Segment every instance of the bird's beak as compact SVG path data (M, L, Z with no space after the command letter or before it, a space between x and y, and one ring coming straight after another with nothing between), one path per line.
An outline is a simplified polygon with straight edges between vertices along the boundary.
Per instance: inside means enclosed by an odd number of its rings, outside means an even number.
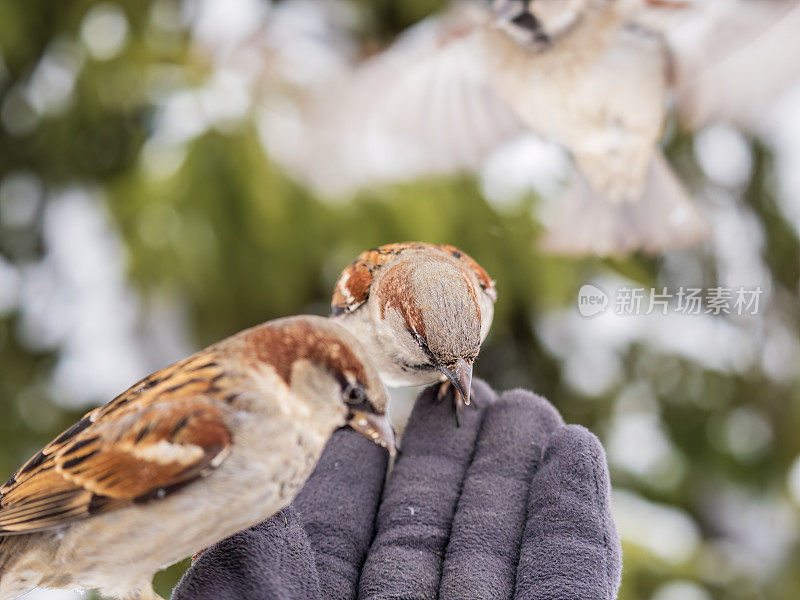
M381 415L359 410L352 410L348 424L351 428L373 442L387 449L391 457L396 456L397 450L394 431L386 414Z
M469 405L470 401L471 383L473 367L471 363L460 357L452 369L444 367L439 367L452 384L457 392L461 397L465 405Z

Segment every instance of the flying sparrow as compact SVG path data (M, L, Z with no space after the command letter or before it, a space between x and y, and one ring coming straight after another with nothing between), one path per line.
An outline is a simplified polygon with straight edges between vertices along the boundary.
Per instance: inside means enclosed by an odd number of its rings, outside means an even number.
M111 402L92 411L34 456L0 490L0 600L15 598L34 587L99 589L105 595L128 600L158 598L151 586L153 573L226 537L266 519L287 505L308 477L333 431L347 424L394 453L394 437L386 415L387 394L364 350L342 326L323 317L301 316L272 321L241 332L141 380Z
M423 21L402 35L392 46L354 68L351 73L309 90L307 99L283 120L293 120L292 128L276 117L268 120L263 134L272 156L322 194L341 193L369 184L479 168L488 154L503 143L524 132L532 132L565 148L574 160L574 173L543 242L546 249L561 253L620 254L639 249L650 251L688 245L708 235L707 221L678 180L659 149L669 99L674 99L683 121L694 128L712 118L745 120L745 113L761 112L765 103L800 77L800 35L800 7L795 0L497 0L461 5L448 13Z
M332 301L332 316L362 342L385 384L392 387L425 385L440 381L444 383L440 396L451 384L455 390L456 418L461 405L469 405L473 364L490 329L496 298L495 284L484 269L468 255L452 246L410 242L390 244L364 252L342 272L335 286Z

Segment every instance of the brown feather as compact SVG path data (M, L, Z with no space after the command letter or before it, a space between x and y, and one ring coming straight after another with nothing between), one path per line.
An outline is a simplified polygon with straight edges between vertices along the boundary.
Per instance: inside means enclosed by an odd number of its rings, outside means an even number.
M228 375L217 366L212 351L204 351L147 377L107 404L91 412L29 460L0 490L0 535L44 530L154 497L159 497L200 476L208 469L219 465L227 454L231 441L230 433L224 423L224 405L212 399Z
M359 307L368 299L376 271L383 268L404 252L411 250L435 249L448 254L459 261L462 266L472 271L477 278L482 288L492 300L496 300L496 292L494 282L483 268L467 254L450 245L439 245L420 242L404 242L385 245L378 248L365 251L343 271L336 283L331 304L333 314L338 315L351 312Z
M341 343L336 337L321 329L312 327L301 320L280 328L276 328L260 326L245 332L248 353L259 360L270 364L287 385L290 383L292 369L294 364L301 359L309 360L327 367L333 372L352 377L359 381L366 381L367 375L363 364L349 347Z
M335 287L332 302L332 310L334 315L352 312L368 299L374 272L406 250L413 249L422 249L430 244L407 242L390 244L362 252L357 259L346 268L340 276Z
M380 307L380 315L383 320L386 309L391 308L397 311L403 319L407 329L426 339L427 336L423 312L414 294L410 271L407 264L401 263L389 268L383 277L381 287L383 293L379 292L378 298L381 302Z

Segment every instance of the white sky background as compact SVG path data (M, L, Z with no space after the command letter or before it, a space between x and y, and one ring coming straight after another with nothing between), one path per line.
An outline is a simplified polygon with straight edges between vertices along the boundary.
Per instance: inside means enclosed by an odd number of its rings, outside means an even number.
M145 305L125 279L127 257L119 235L103 208L101 191L76 187L56 192L46 205L44 234L45 256L37 263L15 267L0 259L0 315L19 309L21 316L19 336L32 348L58 350L59 359L52 384L60 403L75 408L108 400L144 374L194 350L179 306L173 299ZM751 158L743 136L733 128L717 125L700 132L694 150L710 183L699 199L715 230L708 249L718 258L722 286L764 286L764 311L757 317L739 320L679 316L620 317L608 312L591 320L580 317L573 306L543 316L537 326L549 350L563 359L565 379L578 391L591 397L621 384L621 358L633 342L696 361L710 369L729 372L760 366L778 380L798 377L800 343L783 325L781 312L769 308L775 290L759 254L764 234L741 200L742 173L749 173ZM210 127L223 128L250 117L261 66L256 55L240 45L270 21L271 10L259 0L195 0L186 2L184 14L169 16L157 4L152 18L168 28L178 19L190 22L198 44L214 50L218 69L203 87L157 91L159 112L143 153L142 166L153 178L167 175L179 166L187 143ZM111 2L88 13L82 26L80 45L56 41L21 93L36 110L23 120L15 120L14 106L0 109L0 122L9 127L34 127L38 116L64 109L70 100L74 79L87 53L100 60L115 56L127 41L126 16ZM651 391L632 385L622 390L605 440L612 466L650 481L678 481L686 460L666 436ZM767 577L782 559L782 552L797 535L797 517L786 504L774 505L733 490L718 490L720 529L728 534L717 551ZM496 151L481 172L482 189L495 210L505 211L531 189L552 197L567 178L568 161L562 150L533 136L524 136ZM345 68L352 48L328 26L331 20L346 24L353 14L320 12L315 3L302 1L285 4L271 26L273 39L280 39L287 62L308 67L290 70L301 83ZM615 509L623 538L649 549L657 560L678 564L696 556L698 532L692 518L673 508L649 503L628 490L616 491ZM780 209L800 234L800 86L778 101L763 123L764 138L775 150ZM772 442L757 411L730 414L720 426L722 443L735 458L745 461ZM23 226L33 218L30 208L43 202L35 176L18 173L0 182L0 219ZM663 285L689 285L699 266L690 253L677 253L668 259ZM709 596L691 583L676 581L658 591L653 600L705 599ZM800 456L787 479L788 497L800 507ZM66 600L80 596L71 593L35 591L26 600ZM597 273L607 291L625 283L609 273ZM309 36L286 36L277 25L305 29Z

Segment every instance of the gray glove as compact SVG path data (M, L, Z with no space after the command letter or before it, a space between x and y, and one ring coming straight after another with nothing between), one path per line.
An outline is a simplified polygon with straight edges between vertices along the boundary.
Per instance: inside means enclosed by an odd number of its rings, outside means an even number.
M478 409L463 410L460 428L454 426L452 402L436 402L435 387L420 394L403 437L403 449L382 495L387 453L358 435L345 429L334 435L314 473L285 515L288 526L279 516L216 545L201 555L175 590L174 600L230 600L477 599L615 599L621 572L620 548L609 505L610 488L603 449L596 437L580 426L566 425L548 401L523 390L504 393L499 399L484 382L474 381L473 390Z

